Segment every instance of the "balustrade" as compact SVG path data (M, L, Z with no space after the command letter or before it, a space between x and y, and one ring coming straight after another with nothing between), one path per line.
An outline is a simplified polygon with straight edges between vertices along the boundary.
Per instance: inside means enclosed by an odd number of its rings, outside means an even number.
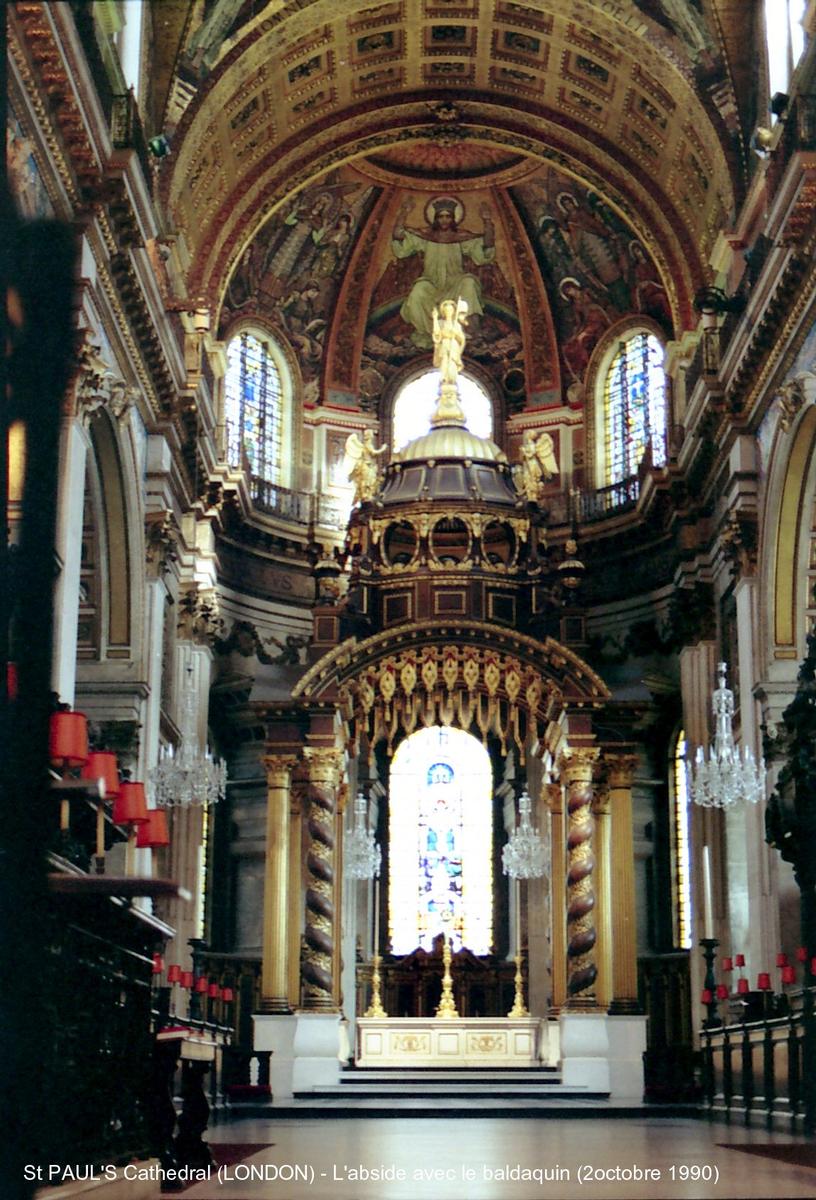
M746 1020L702 1030L704 1103L711 1115L729 1120L738 1116L747 1126L757 1119L769 1127L780 1126L794 1131L801 1128L811 1136L816 1130L816 1018L814 1014L814 989L810 987L779 997L764 995L745 1007ZM763 1015L755 1016L756 1008L764 1008Z

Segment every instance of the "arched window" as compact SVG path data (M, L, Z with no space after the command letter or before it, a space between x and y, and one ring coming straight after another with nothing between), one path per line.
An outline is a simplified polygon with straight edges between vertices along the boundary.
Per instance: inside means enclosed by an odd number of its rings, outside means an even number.
M635 475L648 445L653 465L662 466L666 461L666 391L663 365L664 349L657 336L644 328L628 330L617 342L606 370L602 375L603 441L606 485L612 485Z
M671 845L673 891L674 942L679 949L691 948L691 906L688 772L686 758L686 744L685 733L681 728L675 741L672 762L670 795L672 804Z
M786 93L789 89L790 80L804 50L805 38L802 22L806 7L806 0L765 0L765 27L768 59L769 97L779 92Z
M227 440L227 460L231 466L246 469L254 479L273 484L286 485L283 449L285 406L284 386L286 367L281 351L272 340L264 335L245 330L229 342L227 353L227 370L225 378L225 416Z
M453 939L454 950L466 945L476 956L490 953L493 934L492 887L492 775L489 756L479 741L462 730L434 727L420 730L402 742L391 764L389 795L389 935L393 954L408 954L419 946L429 951L437 934L445 933Z
M440 385L440 376L437 370L426 372L403 385L394 400L392 449L395 453L409 442L427 433L430 428L430 419L438 401ZM463 374L459 376L458 384L460 402L465 415L465 426L476 436L489 439L493 437L493 407L490 397L481 385L472 377Z

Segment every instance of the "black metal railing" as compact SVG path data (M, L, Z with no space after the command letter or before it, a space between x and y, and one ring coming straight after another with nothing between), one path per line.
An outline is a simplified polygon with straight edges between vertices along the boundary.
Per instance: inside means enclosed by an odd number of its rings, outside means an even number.
M810 1136L816 1131L816 1017L814 1013L814 987L809 987L786 996L752 995L744 1010L747 1019L702 1030L704 1103L712 1116L740 1119L747 1126L758 1120L770 1127L777 1125L793 1130L801 1128Z
M150 158L146 136L134 91L130 89L127 93L114 95L112 100L111 119L111 139L115 149L132 149L136 152L148 190L151 184Z
M285 520L304 525L312 525L340 530L344 529L348 518L348 510L334 498L290 489L251 475L251 498L256 508Z

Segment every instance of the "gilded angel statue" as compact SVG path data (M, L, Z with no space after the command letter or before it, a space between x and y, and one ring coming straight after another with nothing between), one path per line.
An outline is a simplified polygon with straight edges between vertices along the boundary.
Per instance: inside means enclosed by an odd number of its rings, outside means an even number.
M346 440L344 465L347 476L354 485L353 503L363 503L373 499L377 487L378 471L376 459L386 451L387 445L375 448L373 430L365 430L362 439L353 431Z
M432 313L434 352L434 364L440 371L442 383L455 385L463 366L463 353L465 342L465 331L468 309L467 302L460 297L457 301L447 299L442 301L438 308L434 306Z
M555 456L553 438L549 433L543 432L537 435L534 431L528 430L524 435L520 451L520 468L518 480L519 489L528 501L536 502L540 499L543 483L559 473L559 466Z

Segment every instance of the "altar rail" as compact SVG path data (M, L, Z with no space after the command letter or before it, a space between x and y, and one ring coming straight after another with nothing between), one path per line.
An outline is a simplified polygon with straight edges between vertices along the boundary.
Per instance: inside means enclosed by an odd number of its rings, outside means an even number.
M702 1030L704 1101L711 1115L729 1120L738 1116L747 1126L759 1120L769 1127L776 1126L794 1131L801 1129L811 1136L816 1130L816 1017L814 1013L814 988L780 997L759 997L766 1004L767 1016ZM778 1006L788 1007L786 1012L777 1012Z

